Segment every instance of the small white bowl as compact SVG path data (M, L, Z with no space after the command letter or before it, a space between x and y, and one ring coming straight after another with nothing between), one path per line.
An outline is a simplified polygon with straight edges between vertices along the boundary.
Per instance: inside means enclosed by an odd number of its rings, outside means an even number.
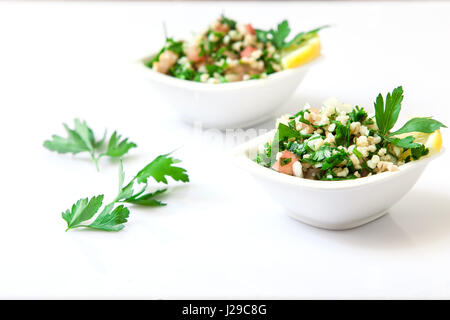
M256 156L258 146L273 137L275 130L272 131L235 148L233 152L233 161L236 165L252 174L269 193L274 199L287 209L292 217L302 222L316 227L335 230L340 230L352 228L365 224L384 215L390 207L400 200L413 186L419 178L429 162L444 152L443 148L439 154L405 164L395 172L387 172L368 177L353 180L337 181L317 181L305 179L283 174L262 166L253 161Z
M275 111L285 102L289 99L305 76L310 67L320 59L318 59L306 65L294 69L284 70L270 75L265 79L261 79L218 84L202 83L180 79L153 71L143 64L152 58L148 57L139 61L138 66L144 77L151 82L168 105L175 109L183 120L189 123L198 123L205 127L223 129L232 128L247 127L264 121L275 115Z

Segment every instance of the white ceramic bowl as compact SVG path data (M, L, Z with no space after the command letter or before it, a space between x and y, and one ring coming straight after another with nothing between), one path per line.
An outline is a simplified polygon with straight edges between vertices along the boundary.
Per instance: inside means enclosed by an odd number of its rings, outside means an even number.
M319 58L306 65L293 69L285 70L269 75L267 79L263 79L216 84L202 83L191 81L183 80L153 71L143 64L152 58L148 57L139 61L139 68L144 77L152 83L163 100L167 101L167 105L175 109L184 121L200 124L204 127L224 129L231 128L247 127L266 120L275 115L275 111L285 102L289 99L305 76L311 65L318 62Z
M315 181L282 174L258 164L253 161L256 156L258 146L273 137L275 130L274 130L237 147L233 152L233 160L235 164L252 174L274 199L287 209L293 218L316 227L337 230L353 228L369 222L385 214L389 208L401 199L413 186L421 175L428 163L444 152L442 149L439 154L402 165L397 172L387 172L368 177L353 180L339 181Z

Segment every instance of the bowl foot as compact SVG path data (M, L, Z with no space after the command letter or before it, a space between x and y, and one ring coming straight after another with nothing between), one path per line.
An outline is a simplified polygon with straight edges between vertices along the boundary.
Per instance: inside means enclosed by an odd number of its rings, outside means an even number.
M363 219L358 220L354 221L339 223L323 223L318 221L314 221L309 219L302 216L299 216L293 212L289 212L289 216L294 219L301 222L312 226L317 228L329 230L346 230L355 228L364 225L377 219L385 215L388 211L382 211L382 212Z

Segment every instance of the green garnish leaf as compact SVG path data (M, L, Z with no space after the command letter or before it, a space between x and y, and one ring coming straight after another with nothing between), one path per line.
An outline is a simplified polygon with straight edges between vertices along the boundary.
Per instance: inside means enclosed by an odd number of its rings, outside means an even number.
M279 123L278 128L274 136L274 138L272 144L272 150L276 150L283 151L281 150L283 146L282 142L292 138L296 139L301 138L301 134L296 130L290 127L285 125L286 124Z
M81 227L104 231L119 231L123 229L129 215L129 209L123 205L119 205L114 208L117 203L131 203L136 205L149 206L163 206L167 205L154 197L163 193L168 189L162 189L152 192L145 193L148 186L148 179L151 175L158 182L162 182L167 184L167 175L177 181L188 182L189 178L185 169L173 166L173 164L181 162L169 156L169 154L159 156L138 173L126 186L124 186L125 172L124 174L122 161L120 161L119 170L119 192L115 199L109 204L104 206L103 210L91 224L81 224L94 217L102 205L104 195L94 197L89 200L87 198L81 199L74 204L71 210L67 210L62 213L62 217L67 223L67 230ZM136 193L133 188L136 183L142 183L146 184Z
M194 70L190 64L186 66L185 64L176 63L171 69L170 67L170 74L177 78L185 80L190 80L195 81L198 77L198 82L200 79L201 74Z
M280 158L280 162L281 166L284 166L288 164L292 161L292 158Z
M335 140L336 145L341 146L348 147L350 143L350 135L351 137L350 130L350 124L349 122L347 126L340 123L337 123L336 127L336 131Z
M306 32L301 32L296 35L293 39L288 42L283 43L282 48L289 48L292 46L297 46L310 39L316 35L319 31L330 26L326 25L325 25Z
M264 146L264 152L262 153L257 154L257 156L255 160L257 163L262 165L266 167L270 167L275 159L272 156L272 145L271 145L268 143L267 142Z
M236 28L236 21L233 20L228 18L223 15L222 14L220 21L223 24L227 25L231 30Z
M289 146L288 150L300 157L302 157L307 151L307 144L305 143L300 143L294 142Z
M348 116L350 117L351 122L360 122L362 125L366 119L368 115L364 108L360 108L359 106L355 106L349 114L348 112Z
M388 142L401 148L409 149L410 148L416 148L422 146L422 144L414 142L414 137L412 136L406 136L408 137L400 138L385 138Z
M156 158L149 164L137 173L135 177L123 188L124 175L122 165L122 163L119 168L119 192L115 200L118 202L124 202L148 206L162 206L166 204L154 199L154 197L166 191L168 189L163 189L150 193L145 193L149 183L149 178L153 177L156 182L160 182L168 184L167 177L171 177L175 181L189 182L189 178L185 169L172 165L180 162L180 161L169 156L170 154L161 155ZM135 183L145 184L139 191L135 192L134 187Z
M91 198L90 201L86 198L78 200L72 207L70 211L69 209L62 213L62 217L67 223L67 227L66 231L70 229L76 228L82 226L81 223L92 218L97 212L101 206L103 201L104 195L100 195Z
M129 217L129 209L121 205L117 206L113 211L114 203L113 203L106 206L102 212L98 215L94 222L86 226L91 229L94 229L104 231L119 231L125 228L123 224L127 222L127 218Z
M411 156L412 156L415 161L423 156L427 155L429 153L429 149L424 146L425 145L420 145L419 147L413 148L411 150Z
M161 200L154 199L154 197L167 191L167 189L161 189L154 192L140 195L139 193L135 195L123 200L122 202L132 203L132 204L148 206L164 206L167 204L160 201Z
M116 133L118 132L114 131L109 140L108 146L106 152L100 155L101 156L106 155L104 156L117 157L121 157L127 153L131 148L134 148L138 146L136 144L132 142L128 142L128 138L122 139L121 141L121 135L120 135Z
M285 40L288 36L291 30L289 26L289 24L287 20L283 20L282 22L277 25L277 29L275 30L269 30L272 35L272 41L275 47L278 48L282 48L285 42Z
M335 167L341 163L345 160L349 158L347 153L344 150L338 149L339 150L337 153L326 158L324 160L322 164L322 170L327 170L331 168Z
M95 153L99 152L103 145L106 137L106 130L102 139L96 141L93 130L88 126L86 122L75 119L74 122L74 129L69 128L66 124L63 124L68 136L65 138L55 135L52 136L52 140L46 140L43 145L48 150L60 153L68 153L77 154L83 152L88 152L90 155L98 171L98 160L103 156L116 157L120 157L127 153L132 148L136 147L136 144L128 141L128 138L121 140L121 136L116 131L111 135L106 152L100 153L97 157Z
M327 144L323 144L318 150L314 152L313 156L311 158L312 160L317 162L321 162L327 158L331 157L332 155L332 148Z
M136 178L138 183L147 183L148 178L152 177L158 182L168 183L166 177L170 177L176 181L188 182L189 178L187 174L185 169L172 165L179 163L180 160L172 158L170 154L161 155L156 158L149 164L137 173Z
M285 39L286 39L290 32L290 29L289 24L287 20L283 20L282 22L277 25L277 29L275 30L271 29L268 31L266 31L258 29L255 30L256 35L259 41L265 43L270 41L277 49L281 49L285 43Z
M271 29L266 31L260 29L256 29L255 32L258 40L264 43L270 42L278 49L283 49L288 48L292 46L296 46L308 40L317 34L322 29L329 26L322 26L318 28L305 32L301 32L296 35L293 39L287 42L286 40L289 35L291 30L287 19L278 24L276 30Z
M257 37L258 40L264 43L266 43L270 41L269 37L269 33L270 32L259 29L255 29L255 33Z
M63 124L65 129L67 133L67 137L65 138L55 135L52 136L52 140L46 140L44 143L44 147L52 151L55 151L59 153L71 153L76 154L82 152L88 152L93 153L94 149L93 145L98 145L94 138L92 131L87 125L86 122L81 122L77 119L75 119L75 128L71 129L65 124Z
M183 45L183 41L175 41L175 40L171 38L167 38L166 43L166 49L175 53L180 57L184 55Z
M207 72L210 76L214 76L214 73L222 74L226 68L228 66L225 64L222 66L220 66L212 64L210 65L205 65Z
M442 123L429 117L423 117L419 118L414 118L408 121L398 130L389 134L389 136L392 136L404 133L415 132L431 133L438 129L442 127L446 128L446 126Z
M375 111L376 122L381 135L386 135L394 126L398 118L401 108L401 103L403 99L403 88L400 86L393 90L392 94L388 92L386 99L386 105L384 102L381 93L377 96L376 102L374 103Z
M360 159L364 158L363 157L362 153L359 151L358 151L356 147L355 147L352 152Z

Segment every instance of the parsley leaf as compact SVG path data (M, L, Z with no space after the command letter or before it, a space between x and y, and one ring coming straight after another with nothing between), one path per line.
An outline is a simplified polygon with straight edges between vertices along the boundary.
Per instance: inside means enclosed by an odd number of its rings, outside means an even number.
M277 29L275 30L271 29L268 31L257 29L255 31L258 40L264 43L271 42L277 49L281 49L283 46L285 42L285 40L289 34L290 33L290 29L289 24L287 20L283 20L282 22L277 25Z
M421 144L419 147L413 148L411 150L411 155L414 160L416 160L422 157L423 156L427 155L429 153L429 149L425 147L425 146Z
M280 123L276 132L272 143L272 150L277 151L282 151L283 146L282 143L284 141L294 138L294 139L301 138L301 134L296 130L282 123Z
M70 229L75 228L82 226L81 223L92 218L101 206L103 201L104 195L98 195L100 196L95 196L90 199L86 198L78 200L72 207L70 211L69 209L62 213L62 217L67 223L67 227L66 231Z
M377 96L376 101L374 104L375 110L375 116L377 125L381 134L382 135L386 135L394 126L398 118L401 108L401 103L403 99L403 88L400 86L393 90L392 94L388 92L385 104L381 93Z
M148 206L164 206L167 204L160 201L161 200L154 199L154 197L167 191L167 189L161 189L151 193L147 193L142 195L143 192L140 192L135 195L132 196L123 200L123 202L132 203L132 204Z
M284 166L288 164L292 161L292 158L280 158L280 162L281 166Z
M336 129L336 134L335 139L336 145L341 146L348 147L350 144L350 123L347 124L349 125L344 125L338 122L336 122L337 124L335 131Z
M360 159L364 158L363 157L362 153L359 151L358 151L356 147L355 147L352 152Z
M227 68L227 64L220 66L213 64L209 64L205 65L207 72L211 77L214 76L214 73L223 74L225 69Z
M363 109L365 108L360 108L359 106L355 106L349 114L348 112L348 116L350 117L351 122L360 122L362 125L365 119L366 120L368 116L367 112Z
M128 142L128 138L121 140L121 136L115 131L110 137L106 152L100 153L97 157L95 153L99 152L103 145L106 137L106 130L102 139L96 140L93 130L88 126L86 122L75 118L74 123L74 129L69 128L66 124L63 124L67 134L66 138L57 135L53 135L51 140L45 140L43 146L49 150L64 154L67 153L77 154L83 152L88 152L98 171L99 170L98 161L102 156L116 157L120 157L127 153L132 148L136 147L136 144L132 142Z
M136 144L132 142L128 142L128 138L126 138L121 140L121 135L120 135L116 133L118 132L114 131L109 140L107 151L104 153L100 154L99 159L101 156L120 157L121 157L126 154L129 150L129 149L137 147L137 145Z
M326 25L325 25L306 32L301 32L296 35L293 39L288 42L283 43L282 48L288 48L292 46L297 46L310 39L316 35L319 31L325 28L330 27Z
M295 154L300 157L307 153L308 147L306 143L301 143L293 142L289 147L288 149Z
M267 142L264 146L264 152L262 153L258 153L256 158L255 160L257 163L262 165L266 167L271 167L272 164L275 159L274 160L274 156L272 159L272 153L271 148L272 150L272 145L271 145Z
M323 144L312 156L311 158L312 160L317 162L321 162L327 158L331 157L332 155L332 151L331 147L327 144Z
M156 158L149 164L137 173L135 177L123 188L123 183L124 175L121 163L119 170L119 193L116 198L116 201L121 202L125 202L149 206L162 206L166 204L152 198L166 191L168 189L163 189L150 193L145 193L149 183L149 178L153 177L156 182L161 182L168 185L167 177L171 177L175 181L189 182L189 177L187 174L185 169L172 165L180 162L180 160L172 158L170 154L161 155ZM135 183L144 184L144 185L137 193L133 190Z
M334 167L338 165L346 159L348 159L349 158L347 152L343 150L339 149L338 148L339 151L335 154L328 157L324 160L321 169L323 170L327 170Z
M129 210L121 204L113 210L114 202L105 206L103 210L91 224L81 224L84 222L91 219L98 211L102 204L104 195L99 195L101 196L92 197L89 201L88 198L80 199L73 205L71 210L68 210L62 214L63 218L67 223L67 231L71 229L83 227L105 231L118 231L124 228L123 223L127 222L127 219L129 215Z
M278 48L282 48L285 42L285 40L288 36L291 30L289 26L289 24L287 20L283 20L282 22L277 25L277 29L275 30L269 30L272 35L272 41L275 47Z
M385 139L390 143L391 143L401 148L409 149L410 148L416 148L421 146L421 144L417 143L414 142L414 137L412 136L408 136L404 138L390 138L386 137Z
M74 129L69 128L66 124L63 124L65 129L67 133L67 137L65 138L55 135L52 136L52 140L46 140L43 146L51 151L55 151L59 153L69 153L76 154L82 152L88 152L95 163L95 157L94 153L95 147L102 144L102 140L98 141L100 142L95 141L93 131L87 125L85 121L82 122L78 119L74 119Z
M168 176L172 178L176 181L189 182L189 178L187 174L185 169L172 165L181 162L180 160L172 158L170 154L161 155L156 158L149 164L140 171L138 173L136 176L138 183L147 183L148 178L152 177L158 182L168 183L166 177Z
M198 72L194 70L190 64L186 65L187 64L181 64L177 62L171 69L170 67L170 74L177 78L185 80L195 80L197 76L201 76Z
M257 37L258 40L264 43L266 43L270 41L269 37L269 33L270 32L259 29L255 29L255 33Z
M233 20L228 18L223 15L222 14L220 21L221 23L226 25L231 29L235 29L236 27L236 21Z
M293 39L287 42L286 43L286 39L289 35L291 30L287 19L278 24L276 30L271 29L266 31L260 29L256 29L255 32L258 40L264 43L270 42L278 49L283 49L288 48L292 46L296 46L308 40L317 34L322 29L329 26L322 26L318 28L305 32L301 32L296 35Z
M129 217L129 209L121 205L117 206L113 211L114 203L105 206L103 210L97 217L94 222L86 226L87 227L93 229L105 231L119 231L125 228L123 224L127 222L127 218Z
M396 131L389 134L389 136L397 135L399 134L413 132L418 132L431 133L438 129L442 127L446 128L446 126L440 122L429 117L424 117L420 118L414 118L405 123L400 129Z

